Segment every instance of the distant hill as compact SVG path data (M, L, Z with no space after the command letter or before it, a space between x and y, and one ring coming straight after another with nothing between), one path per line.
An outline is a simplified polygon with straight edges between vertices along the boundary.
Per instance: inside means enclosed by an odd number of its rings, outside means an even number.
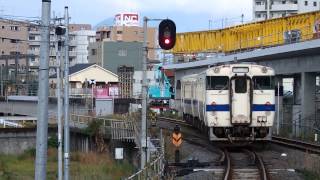
M112 26L114 23L114 19L115 18L112 17L108 18L102 21L93 27L94 31L95 30L99 27L104 26Z

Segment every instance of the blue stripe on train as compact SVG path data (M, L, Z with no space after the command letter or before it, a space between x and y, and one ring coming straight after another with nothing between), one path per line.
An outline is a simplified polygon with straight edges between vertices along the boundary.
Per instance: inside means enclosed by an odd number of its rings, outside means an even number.
M206 111L230 111L230 107L229 104L218 104L214 105L206 105ZM253 104L252 107L252 111L275 111L275 105L273 104L268 105L262 104Z
M206 111L229 111L229 104L219 104L219 105L217 104L215 105L206 105Z
M273 104L268 105L262 104L253 104L252 109L252 111L275 111L275 105Z

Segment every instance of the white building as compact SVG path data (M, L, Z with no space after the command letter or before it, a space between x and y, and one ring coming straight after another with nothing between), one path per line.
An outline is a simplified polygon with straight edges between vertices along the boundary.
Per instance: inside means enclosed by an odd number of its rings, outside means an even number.
M320 10L320 1L318 0L253 0L253 20L255 21L259 21L274 18L283 17L293 15L300 13L308 12L313 11Z
M133 98L141 98L142 96L142 71L134 71L133 80ZM155 77L155 71L147 71L147 82L148 86L156 85L158 83L156 78Z
M75 50L76 56L75 61L71 62L74 64L77 64L88 63L88 55L89 57L88 49L89 43L94 43L96 40L96 32L91 30L82 30L78 31L73 31L75 44Z
M80 30L78 31L74 31L69 33L69 58L70 66L72 66L76 64L87 63L88 63L88 47L89 43L95 42L96 37L96 33L95 31L87 30ZM30 66L39 66L40 53L40 49L41 35L39 30L34 30L36 31L29 31L29 47L28 54L32 54L35 55L35 58L30 60ZM54 43L55 41L55 37L54 32L51 32L50 35L50 52L49 57L50 55L49 65L51 66L55 66L56 64L56 56Z

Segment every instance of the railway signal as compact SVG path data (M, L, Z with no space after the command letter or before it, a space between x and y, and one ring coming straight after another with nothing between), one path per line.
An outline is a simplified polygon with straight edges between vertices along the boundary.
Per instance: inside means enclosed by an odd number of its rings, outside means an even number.
M176 28L175 24L172 20L168 19L164 19L166 20L162 20L159 25L159 34L158 38L159 44L160 47L165 50L169 50L173 48L175 44L176 38Z

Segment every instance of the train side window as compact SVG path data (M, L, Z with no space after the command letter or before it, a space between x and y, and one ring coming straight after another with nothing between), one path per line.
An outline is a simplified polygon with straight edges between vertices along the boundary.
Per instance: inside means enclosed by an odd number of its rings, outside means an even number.
M235 93L246 93L247 91L247 78L245 77L237 77L235 80Z
M207 90L228 90L229 88L229 77L225 76L207 76L207 80L206 87Z
M254 89L263 90L273 90L274 88L274 77L272 76L255 76L253 77Z

